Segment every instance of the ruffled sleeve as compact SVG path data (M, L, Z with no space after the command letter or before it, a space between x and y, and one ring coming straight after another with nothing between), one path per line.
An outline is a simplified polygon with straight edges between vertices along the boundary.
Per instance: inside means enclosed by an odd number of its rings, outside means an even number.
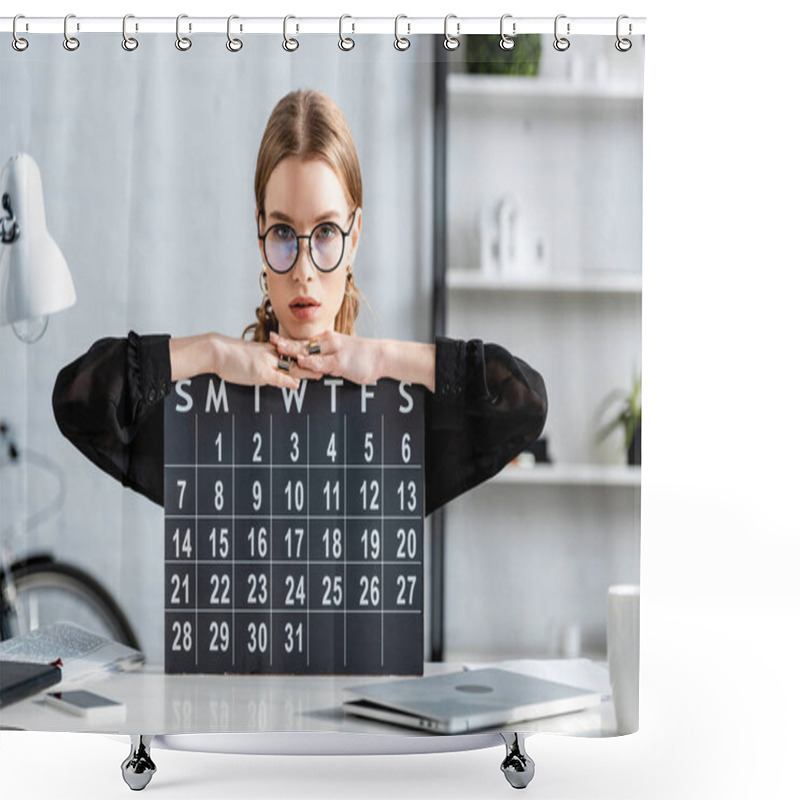
M52 399L55 418L61 432L85 455L108 474L157 503L163 504L163 468L164 452L162 403L172 387L168 334L141 336L131 330L126 338L105 338L95 342L87 352L61 370L56 380Z
M435 394L427 394L426 422L426 514L494 475L541 434L547 415L547 395L542 375L498 345L486 344L479 340L461 341L441 337L436 340Z

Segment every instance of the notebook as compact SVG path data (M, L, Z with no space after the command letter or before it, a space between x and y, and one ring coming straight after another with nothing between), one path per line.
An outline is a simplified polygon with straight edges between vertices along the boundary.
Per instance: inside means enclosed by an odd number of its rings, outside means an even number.
M379 682L346 688L356 697L343 703L343 710L347 713L404 726L440 733L465 733L490 727L511 725L523 721L583 710L601 702L600 692L570 686L505 670L490 668L419 678Z
M61 681L61 671L58 666L47 664L0 660L0 708L36 694L41 691Z

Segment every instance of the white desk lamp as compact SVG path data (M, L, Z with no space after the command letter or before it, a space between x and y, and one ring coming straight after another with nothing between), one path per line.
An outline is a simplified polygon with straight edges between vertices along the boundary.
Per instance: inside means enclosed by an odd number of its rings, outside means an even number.
M47 229L40 171L34 159L25 153L19 153L8 160L0 176L0 191L2 195L2 216L0 223L0 325L12 324L17 337L28 343L37 341L44 333L49 315L72 305L76 302L75 288L65 258Z

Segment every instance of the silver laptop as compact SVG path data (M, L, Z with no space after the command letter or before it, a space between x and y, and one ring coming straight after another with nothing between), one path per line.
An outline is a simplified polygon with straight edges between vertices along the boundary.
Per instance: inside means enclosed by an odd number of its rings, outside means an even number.
M346 688L356 697L343 703L343 710L347 713L413 728L448 734L464 733L496 726L505 726L528 720L579 711L600 703L601 693L553 682L501 669L489 668L425 677L373 683Z

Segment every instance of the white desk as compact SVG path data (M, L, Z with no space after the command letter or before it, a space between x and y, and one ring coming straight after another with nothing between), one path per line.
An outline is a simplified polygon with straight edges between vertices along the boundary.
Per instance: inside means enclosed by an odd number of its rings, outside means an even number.
M375 722L344 714L340 708L348 686L390 679L385 677L182 675L164 675L162 666L149 666L139 671L112 675L85 687L126 704L127 714L123 723L99 725L46 705L41 695L14 704L3 710L0 727L44 731L90 732L121 736L130 742L130 753L122 764L122 776L131 788L144 789L158 769L151 757L151 747L202 752L277 755L374 755L430 753L481 749L506 744L506 755L500 767L511 786L525 788L534 775L534 762L524 750L525 735L536 732L592 737L616 735L612 704L607 701L584 711L530 721L504 729L483 730L472 734L442 735ZM462 670L458 664L427 664L425 676ZM62 683L61 689L74 688Z
M385 677L185 675L165 675L160 666L150 665L139 671L112 675L96 683L82 687L127 704L125 722L99 726L45 704L41 695L14 704L2 710L2 727L30 730L165 735L190 734L241 734L295 732L353 733L407 740L411 737L443 741L451 737L375 722L344 714L340 705L346 697L345 687L390 679ZM600 706L581 712L541 719L514 726L516 730L595 737L615 735L612 703L604 702ZM438 664L426 664L425 675L461 670L460 664ZM475 733L462 738L475 739ZM61 683L61 689L71 688ZM493 742L499 741L495 732Z

